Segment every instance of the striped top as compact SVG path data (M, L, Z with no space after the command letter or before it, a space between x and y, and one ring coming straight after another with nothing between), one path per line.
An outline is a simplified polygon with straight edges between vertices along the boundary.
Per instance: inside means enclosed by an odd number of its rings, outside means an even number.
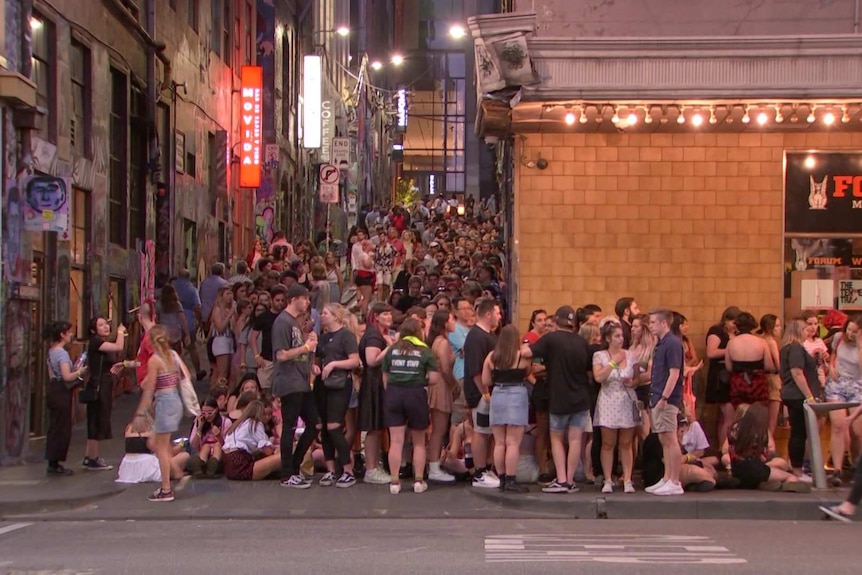
M157 374L156 381L155 390L158 391L178 386L180 379L179 372L173 371L175 372L168 372Z

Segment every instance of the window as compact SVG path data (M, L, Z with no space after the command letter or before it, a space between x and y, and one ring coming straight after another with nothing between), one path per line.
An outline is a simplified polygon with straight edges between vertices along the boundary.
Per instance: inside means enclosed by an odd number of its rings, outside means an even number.
M224 222L220 221L218 225L218 257L220 262L224 262L228 261L227 255L228 251L227 248L226 225Z
M125 322L124 318L127 310L129 309L126 303L126 284L124 279L113 277L109 277L108 305L108 321L114 330L118 326L120 322ZM141 299L147 297L142 294Z
M87 330L89 303L88 275L86 264L86 257L89 247L90 198L88 193L78 188L73 188L72 202L72 213L70 247L71 257L69 311L69 317L76 329L76 339L82 340L87 337Z
M198 242L196 230L196 224L193 220L183 219L184 265L185 268L191 270L197 269L197 250Z
M242 54L242 12L243 0L236 0L236 4L234 14L233 44L234 48L233 63L238 68L243 63Z
M185 174L192 177L192 178L196 177L196 157L194 153L188 150L186 153Z
M112 67L110 71L111 84L109 167L110 187L109 196L109 240L114 243L127 248L127 209L128 205L127 190L128 182L127 163L127 131L128 119L127 96L127 79L124 73Z
M245 45L245 65L251 65L252 61L252 25L253 11L250 3L246 3L246 14L244 31Z
M132 90L131 101L131 112L129 117L130 127L129 184L129 216L130 247L134 247L136 240L145 241L146 195L147 164L148 154L146 107L146 100L143 92L136 88Z
M171 142L170 115L170 110L167 104L163 103L158 103L156 113L159 139L160 169L160 181L166 184L170 179L170 170L174 168L173 164L174 158L171 154Z
M222 57L225 63L229 67L231 67L231 27L230 0L223 0L223 16L221 20L223 40L222 41ZM239 60L235 62L238 64Z
M221 44L222 24L221 26L222 11L221 2L225 0L211 0L211 50L218 55L221 55Z
M71 70L73 113L70 119L71 124L70 128L71 142L74 151L78 157L90 158L91 102L90 73L90 53L86 46L75 40L71 42Z
M32 64L31 79L37 84L37 106L43 109L45 115L40 115L37 126L42 137L51 141L56 141L56 127L54 123L55 105L55 71L52 64L55 60L55 36L53 23L34 10L30 21L32 42Z
M188 0L188 23L194 32L199 32L199 0Z

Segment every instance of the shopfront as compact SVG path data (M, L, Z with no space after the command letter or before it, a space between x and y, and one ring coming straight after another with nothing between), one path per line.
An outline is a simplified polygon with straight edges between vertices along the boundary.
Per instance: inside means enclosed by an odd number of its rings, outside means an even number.
M525 327L532 309L595 303L611 314L617 297L634 296L644 310L658 305L678 310L690 319L692 341L701 348L707 331L726 306L736 305L755 314L796 315L816 287L820 303L838 307L841 288L852 300L853 256L862 256L859 202L862 186L856 152L862 149L862 38L846 36L807 38L677 38L655 39L535 37L534 14L480 17L470 21L476 48L477 81L484 96L476 128L487 139L511 139L513 146L514 187L513 282L515 321ZM831 254L840 251L848 259L831 261L805 251L806 269L796 268L795 247ZM826 203L809 206L812 187L824 183ZM822 225L810 227L812 213ZM830 295L824 282L832 278Z

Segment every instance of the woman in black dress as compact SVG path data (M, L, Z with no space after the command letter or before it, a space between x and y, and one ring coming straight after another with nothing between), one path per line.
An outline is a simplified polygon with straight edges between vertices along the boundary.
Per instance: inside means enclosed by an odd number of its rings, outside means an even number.
M387 304L378 301L372 305L368 313L365 332L359 343L359 353L363 368L359 394L358 430L367 432L365 441L366 463L366 472L363 480L367 483L378 484L390 484L391 478L379 465L379 459L382 433L385 428L384 417L384 392L381 365L386 352L392 344L394 339L389 333L392 326L392 308Z
M724 311L718 323L708 330L706 341L706 354L709 361L705 400L707 404L718 404L720 411L718 429L718 444L723 445L728 436L729 429L734 420L734 410L730 396L730 383L729 374L725 365L726 347L731 338L737 334L736 319L741 312L738 307L730 306Z
M99 455L99 441L112 439L111 422L114 377L111 372L113 354L124 351L126 328L121 323L117 330L117 336L114 342L108 341L111 331L110 323L104 317L96 317L89 323L88 366L91 375L86 388L96 390L96 400L87 403L87 438L85 456L81 466L89 470L109 470L114 468L106 463Z

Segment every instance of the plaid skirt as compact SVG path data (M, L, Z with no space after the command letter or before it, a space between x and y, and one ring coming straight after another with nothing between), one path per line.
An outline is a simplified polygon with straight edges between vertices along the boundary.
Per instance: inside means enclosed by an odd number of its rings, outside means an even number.
M229 453L225 453L223 459L223 464L225 477L230 480L243 481L251 481L253 478L254 460L251 454L241 449Z

